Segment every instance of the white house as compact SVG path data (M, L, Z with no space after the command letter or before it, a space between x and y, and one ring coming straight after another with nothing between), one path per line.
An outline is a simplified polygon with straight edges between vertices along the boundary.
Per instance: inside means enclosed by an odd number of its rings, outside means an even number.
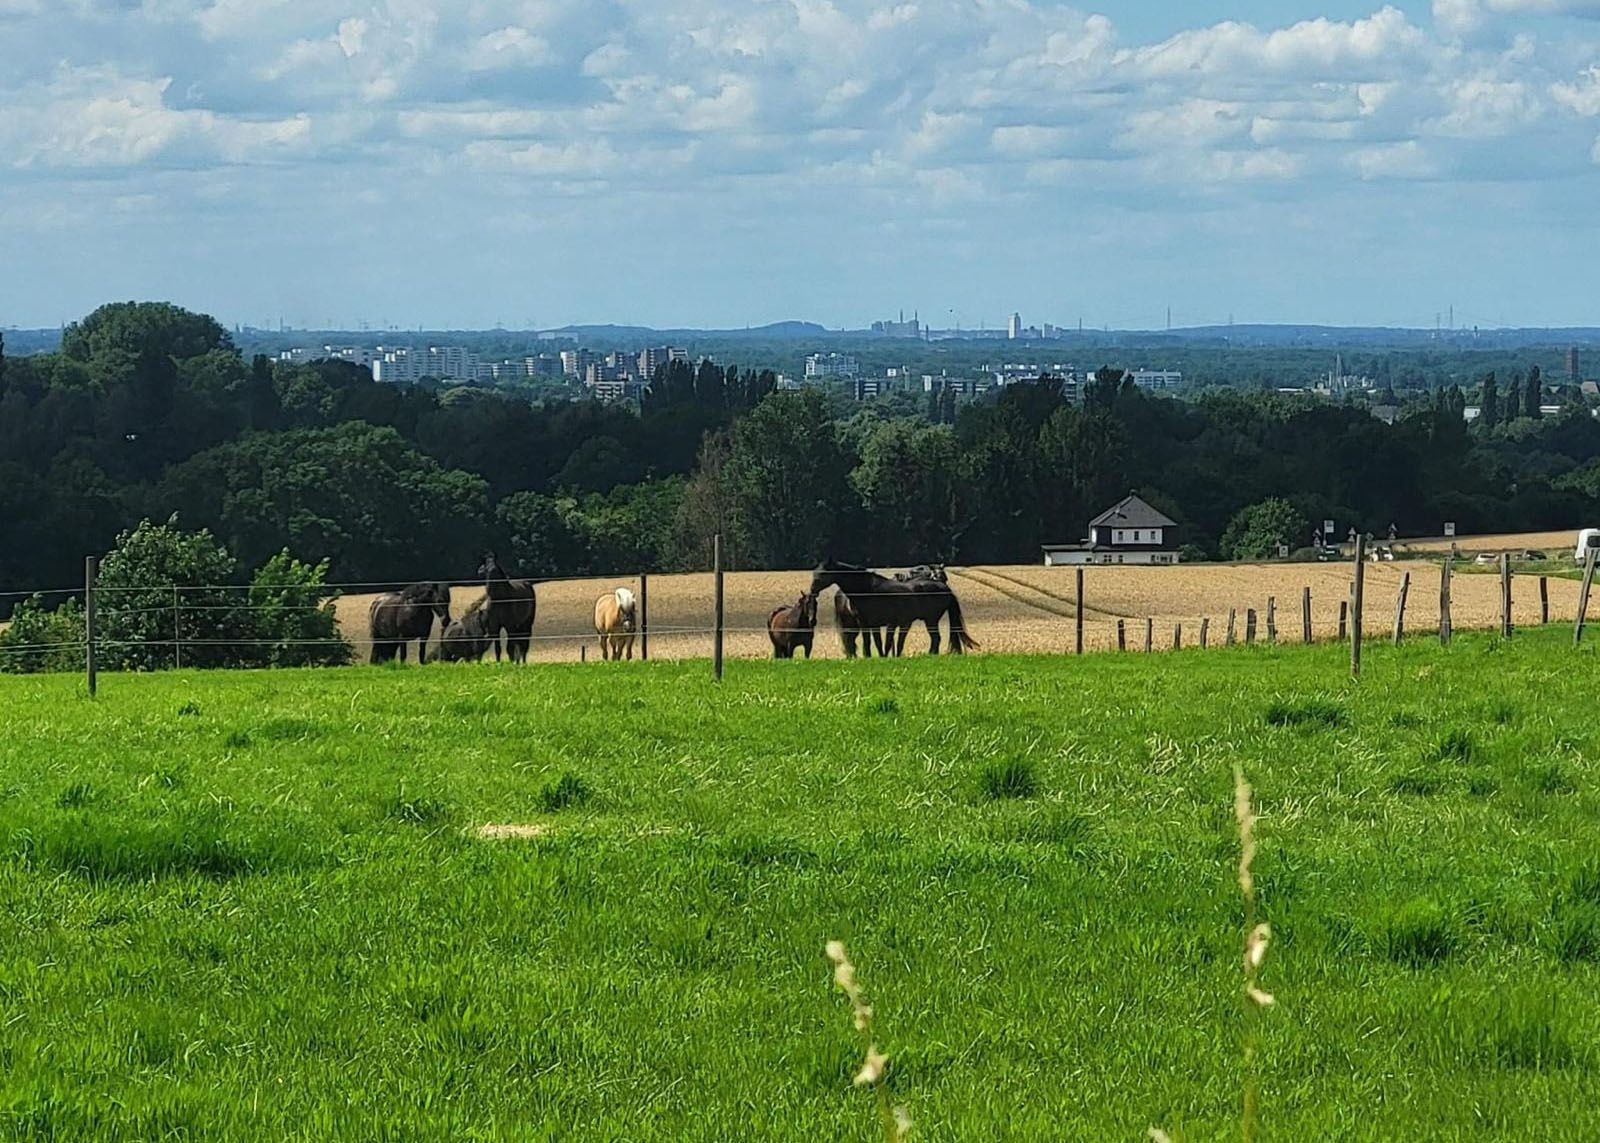
M1130 496L1090 522L1088 540L1072 545L1045 545L1044 558L1046 566L1103 565L1173 565L1180 562L1177 538L1178 525L1137 496Z

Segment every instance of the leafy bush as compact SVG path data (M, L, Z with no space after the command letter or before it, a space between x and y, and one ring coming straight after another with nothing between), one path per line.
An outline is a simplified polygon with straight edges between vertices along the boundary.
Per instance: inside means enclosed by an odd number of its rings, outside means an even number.
M250 633L248 612L241 610L238 592L227 587L235 575L235 560L207 530L189 534L176 527L176 516L160 526L146 520L118 536L114 547L101 563L97 592L102 663L109 669L152 670L174 668L181 652L183 666L212 667L235 664Z
M1297 546L1301 538L1310 534L1310 525L1304 516L1285 499L1272 498L1246 508L1233 517L1222 537L1221 549L1225 558L1236 560L1255 560L1275 557L1281 545Z
M84 620L81 606L73 599L69 599L54 611L46 611L42 597L34 596L14 609L10 627L0 633L0 673L24 674L71 671L82 669L84 657Z
M248 595L254 638L251 658L264 667L290 667L316 665L333 666L349 664L353 657L353 648L339 631L332 597L325 585L329 564L326 560L314 566L305 564L284 550L267 562L254 576Z

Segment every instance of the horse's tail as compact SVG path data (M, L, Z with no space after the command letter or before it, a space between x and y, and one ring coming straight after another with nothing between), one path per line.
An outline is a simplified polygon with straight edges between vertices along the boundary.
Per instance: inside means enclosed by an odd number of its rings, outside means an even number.
M949 613L951 624L951 651L958 654L964 651L980 649L980 644L968 634L965 628L962 610L957 598L952 591L949 596L950 602Z

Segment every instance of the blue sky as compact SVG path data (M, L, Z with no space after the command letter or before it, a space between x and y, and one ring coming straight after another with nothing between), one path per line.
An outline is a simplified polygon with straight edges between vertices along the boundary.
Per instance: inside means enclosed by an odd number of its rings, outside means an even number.
M1600 325L1600 0L1443 0L1401 4L1248 0L1074 5L1024 0L0 0L0 326L56 325L113 298L168 298L237 323L553 326L576 321L736 327L792 317L853 326L906 309L940 324L996 324L1017 309L1029 320L1138 328L1235 320L1426 325L1453 304L1460 325Z

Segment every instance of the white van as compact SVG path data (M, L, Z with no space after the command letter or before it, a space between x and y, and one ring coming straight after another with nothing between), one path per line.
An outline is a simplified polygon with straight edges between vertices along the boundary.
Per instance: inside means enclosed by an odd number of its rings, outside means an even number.
M1594 528L1581 530L1578 534L1574 560L1583 564L1589 557L1590 553L1600 551L1600 529Z

